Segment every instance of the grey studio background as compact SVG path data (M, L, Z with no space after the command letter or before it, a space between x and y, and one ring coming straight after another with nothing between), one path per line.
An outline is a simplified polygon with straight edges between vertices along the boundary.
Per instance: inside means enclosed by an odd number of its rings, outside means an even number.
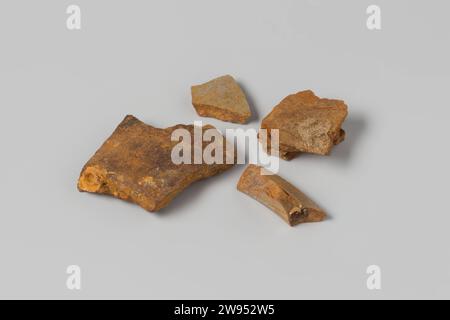
M169 1L3 0L0 5L0 92L1 120L0 285L0 298L226 298L282 299L325 298L449 298L450 277L448 188L449 171L448 130L450 63L448 1L334 1L330 0L292 1ZM127 113L132 114L147 123L159 127L202 120L223 130L239 126L213 119L199 118L190 103L190 87L224 74L233 74L243 87L258 117L244 128L257 128L262 118L286 95L309 88L322 97L345 99L350 113L344 125L348 138L327 157L303 155L290 162L280 161L280 174L311 196L331 216L326 222L288 227L280 218L255 201L236 191L236 184L244 166L237 166L224 174L192 185L161 213L151 214L135 205L107 197L79 193L75 185L81 168ZM366 9L371 3L381 6L382 30L372 32L366 28ZM82 290L73 291L66 289L67 265L78 264L82 271ZM382 271L382 289L373 291L366 289L366 266L377 264ZM66 9L71 3L81 6L81 30L69 31L66 27Z

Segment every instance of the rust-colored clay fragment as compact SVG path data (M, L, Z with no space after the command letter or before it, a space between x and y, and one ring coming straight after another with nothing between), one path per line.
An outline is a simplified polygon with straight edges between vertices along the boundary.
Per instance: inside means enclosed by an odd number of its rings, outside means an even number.
M347 115L347 106L342 100L322 99L316 96L311 90L307 90L290 95L283 99L263 120L261 126L262 129L268 129L269 134L271 129L279 129L279 156L287 160L291 159L301 152L312 153L322 155L328 155L333 146L343 141L345 137L345 133L341 126ZM268 141L269 149L270 151L270 141Z
M183 128L188 130L193 138L194 125L178 125L164 129L155 128L142 122L129 114L119 125L114 132L87 163L82 170L78 183L79 191L111 195L118 198L136 203L148 211L157 211L164 207L179 193L195 181L212 176L230 168L232 164L205 164L174 164L171 157L172 147L180 142L171 140L171 134L176 129ZM226 144L225 138L223 142L225 158L226 152L225 148ZM215 127L209 126L203 126L204 130ZM203 141L202 148L207 146Z
M229 75L225 75L200 85L193 86L191 87L192 103L198 114L204 117L210 117L225 121L237 123L246 123L251 116L250 107L242 90L233 77Z
M274 174L266 175L261 174L264 168L254 165L249 165L241 176L237 186L238 190L252 197L272 210L285 220L289 225L293 226L301 223L322 221L327 216L317 205L298 189L279 176Z

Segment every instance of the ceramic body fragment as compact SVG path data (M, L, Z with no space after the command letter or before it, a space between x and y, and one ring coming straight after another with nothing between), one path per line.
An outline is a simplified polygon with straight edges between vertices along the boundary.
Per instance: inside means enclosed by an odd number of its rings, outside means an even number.
M321 209L301 191L279 176L272 174L262 174L264 168L254 165L249 165L245 170L241 176L237 186L238 190L248 195L266 206L276 213L290 225L293 226L301 223L322 221L326 216L325 212Z
M223 164L192 164L175 164L171 157L172 149L179 142L171 140L172 132L177 129L186 129L193 137L194 125L178 125L164 129L155 128L142 122L129 114L119 125L113 133L85 165L82 170L78 182L78 191L110 195L123 200L134 202L149 211L157 211L168 205L174 197L195 181L215 175L229 169L233 164L226 164L226 142L223 137L224 155ZM203 129L215 129L211 126L204 126ZM204 141L201 146L203 151L206 146ZM196 147L192 146L192 151Z
M346 104L340 100L318 98L312 91L308 90L289 95L285 98L262 120L261 129L267 129L268 133L272 129L279 129L279 156L286 160L290 160L298 154L303 152L324 155L329 155L333 146L343 141L345 137L345 132L341 127L348 113ZM270 150L270 138L268 144L268 150Z
M193 86L191 87L192 103L198 114L204 117L210 117L225 121L244 124L248 121L251 116L250 108L244 93L232 76L227 75L212 80L204 84Z

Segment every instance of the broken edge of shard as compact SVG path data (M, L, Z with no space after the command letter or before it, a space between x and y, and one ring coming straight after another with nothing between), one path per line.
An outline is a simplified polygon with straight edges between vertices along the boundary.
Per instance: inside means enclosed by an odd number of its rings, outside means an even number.
M180 142L171 140L172 132L177 129L186 129L193 135L194 125L178 125L164 129L155 128L142 122L129 114L119 125L112 134L95 153L82 169L78 182L78 191L110 195L117 198L135 203L139 205L148 211L158 211L168 205L177 195L194 182L220 173L235 165L225 161L221 164L175 164L171 158L172 148ZM222 135L225 148L229 146ZM202 128L206 129L216 128L209 125ZM202 153L207 144L203 141ZM227 150L224 150L224 157L227 157Z

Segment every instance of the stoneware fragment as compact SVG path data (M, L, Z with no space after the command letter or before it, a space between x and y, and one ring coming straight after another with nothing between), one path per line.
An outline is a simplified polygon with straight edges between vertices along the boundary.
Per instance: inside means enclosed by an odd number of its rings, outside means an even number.
M261 129L267 129L269 133L271 129L279 129L279 156L284 159L288 160L293 158L299 153L303 152L324 155L328 155L333 146L343 141L345 137L345 132L341 128L342 124L347 116L347 106L342 100L322 99L316 96L311 90L307 90L290 95L283 99L263 120L261 124ZM270 138L268 143L270 151Z
M199 116L210 117L225 121L244 124L246 123L251 116L250 108L244 93L233 77L229 75L225 75L200 85L193 86L191 87L192 103Z
M272 210L287 222L291 227L300 223L315 222L323 221L326 215L317 205L298 189L279 176L266 171L266 175L262 175L263 170L267 170L255 165L249 165L245 170L241 176L237 186L238 190L252 197Z
M195 181L215 175L229 169L233 164L206 164L176 164L171 160L172 147L180 142L171 141L171 135L174 130L180 128L187 129L193 137L194 125L178 125L164 129L160 129L145 124L129 114L119 125L113 133L87 163L82 170L78 182L78 191L111 195L117 198L135 203L149 211L157 211L168 205L175 196ZM206 143L202 142L200 147L205 148ZM212 126L203 126L204 129L213 128Z

